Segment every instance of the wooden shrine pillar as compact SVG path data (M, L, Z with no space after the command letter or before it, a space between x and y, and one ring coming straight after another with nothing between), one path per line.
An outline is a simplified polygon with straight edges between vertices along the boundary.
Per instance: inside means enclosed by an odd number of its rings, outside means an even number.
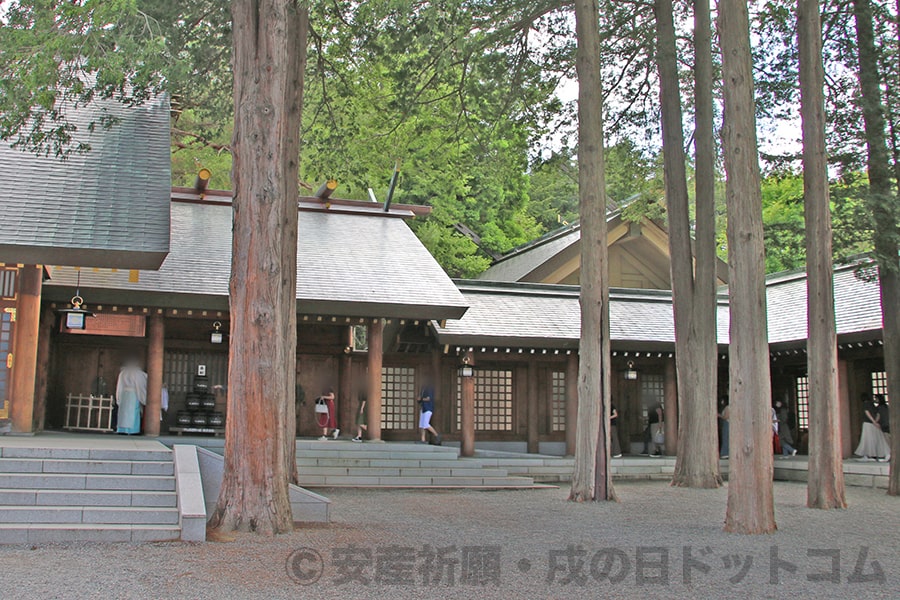
M147 398L143 421L143 431L146 436L155 437L160 435L162 390L163 385L164 355L164 343L165 327L163 314L153 313L148 318L148 335L147 366Z
M384 325L382 319L373 319L367 326L368 352L367 357L367 402L366 406L368 433L369 441L381 441L381 416L382 409L381 380L383 356L383 329Z
M539 411L537 361L533 359L528 361L527 382L527 452L533 454L539 453L539 424L540 426Z
M46 403L49 381L49 369L52 332L56 323L56 314L54 310L48 308L43 311L39 327L37 354L37 365L35 391L34 426L35 431L44 431L46 416Z
M475 444L475 376L468 377L460 377L461 397L461 456L468 457L474 456ZM475 365L474 355L472 351L467 351L464 357L463 362L474 367Z
M26 265L19 269L19 289L15 317L15 332L13 348L13 361L11 372L10 416L14 432L29 433L34 430L34 418L38 344L41 311L40 307L43 270L42 266Z
M355 418L359 407L357 399L353 396L352 373L352 357L346 353L339 358L339 378L337 396L339 399L337 402L337 423L339 428L345 434L351 434L351 438L356 433Z
M666 359L664 375L664 409L665 453L669 456L673 456L677 453L678 431L678 407L677 376L675 358Z
M838 390L839 416L842 458L847 459L852 457L853 453L851 425L850 369L847 360L838 359Z
M577 419L578 407L578 376L579 360L578 353L573 351L567 358L565 381L566 391L565 414L565 429L566 451L566 456L574 456L576 444Z
M445 433L451 430L451 405L449 399L453 395L444 396L443 380L442 373L442 355L440 349L434 349L431 354L430 379L432 385L434 397L435 407L438 416L437 420L432 419L432 424L439 434ZM419 408L417 403L414 411L416 423L418 425ZM421 393L417 389L416 394ZM442 403L443 399L448 401Z

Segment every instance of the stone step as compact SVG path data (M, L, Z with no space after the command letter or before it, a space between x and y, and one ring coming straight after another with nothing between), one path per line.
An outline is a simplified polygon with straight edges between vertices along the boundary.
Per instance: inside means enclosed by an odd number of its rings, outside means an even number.
M420 460L413 458L375 458L371 460L348 458L337 458L319 457L317 458L297 458L297 467L301 469L325 467L334 468L356 469L369 467L374 468L409 469L454 469L458 468L477 469L492 469L507 468L494 465L485 465L463 459L445 460Z
M414 452L420 454L447 454L458 455L459 448L451 446L438 446L427 444L419 444L411 442L376 443L370 442L357 443L342 439L325 441L311 440L297 440L296 445L297 452L323 450L332 451L336 450L369 453L381 451L400 452Z
M87 524L139 524L162 525L177 525L179 516L177 508L102 506L2 506L0 510L0 522L4 523Z
M173 463L170 456L168 460L97 460L62 458L0 458L0 472L7 473L53 473L96 474L153 475L174 475Z
M301 475L316 475L333 476L340 475L386 477L433 477L437 476L448 477L506 477L509 473L504 469L491 468L487 469L474 466L456 465L452 467L438 468L404 467L344 467L340 466L318 467L306 466L299 469Z
M93 506L97 507L116 506L153 507L177 507L177 494L173 491L93 490L27 489L0 489L0 506Z
M81 490L104 490L175 491L175 476L151 475L69 474L61 473L0 473L0 489L32 489Z
M445 459L425 460L417 458L345 458L323 457L303 457L297 456L297 462L298 468L317 467L358 467L411 468L456 468L462 466L473 468L479 468L484 465L463 459ZM489 468L498 468L494 466Z
M304 487L332 487L403 488L474 488L487 489L510 488L519 489L535 487L533 479L525 477L464 476L421 476L417 477L409 476L403 477L383 476L306 475L300 474L299 484Z
M493 459L488 465L477 459L459 457L459 448L397 443L385 444L365 444L324 441L320 442L300 441L297 445L297 459L301 485L307 487L379 487L402 488L534 488L534 480L529 476L511 477L506 468ZM544 466L544 461L533 461L534 466Z
M160 445L160 449L147 450L101 448L69 448L18 446L2 446L0 450L0 458L66 459L97 460L152 461L172 461L172 451Z
M538 457L530 455L526 457L494 456L479 456L472 459L486 466L490 465L507 469L509 475L530 476L537 482L552 483L571 481L575 459L554 457ZM674 471L674 457L631 456L627 458L616 458L611 460L611 474L618 479L668 479Z
M296 455L298 459L339 458L349 460L411 460L428 461L455 460L459 457L454 453L424 453L396 450L378 450L365 453L339 449L333 450L299 450Z
M142 542L178 540L180 536L180 527L172 525L140 524L103 524L89 523L67 524L41 523L0 523L0 544L34 544L72 542Z

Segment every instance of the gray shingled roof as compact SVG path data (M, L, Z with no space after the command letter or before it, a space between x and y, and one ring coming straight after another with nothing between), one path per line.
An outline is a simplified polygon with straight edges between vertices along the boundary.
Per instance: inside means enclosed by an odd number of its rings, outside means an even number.
M835 312L837 334L844 335L880 331L882 327L882 317L878 281L866 281L856 276L856 264L837 267L834 272ZM767 282L768 333L770 343L785 343L807 340L807 281L805 271L772 275Z
M457 283L470 307L462 319L447 322L444 327L436 325L440 344L522 347L577 348L580 334L579 286L472 281L457 281ZM610 290L610 332L612 342L630 345L674 344L674 329L670 291L617 289ZM720 341L727 340L727 308L719 310L718 333Z
M169 248L169 202L171 181L168 98L158 97L141 106L127 107L114 101L97 100L86 107L68 111L68 119L79 128L73 138L90 144L91 151L71 155L65 160L22 152L0 141L0 215L0 263L60 264L100 267L156 269L161 264ZM98 126L92 134L88 129L89 122L99 120L101 115L112 116L120 121L108 129Z
M457 288L402 219L371 212L362 213L301 211L298 216L299 230L297 283L298 310L304 314L434 319L459 318L465 311L467 304ZM138 282L130 283L127 271L81 270L81 293L89 304L118 302L153 306L227 309L231 253L232 210L230 205L171 202L172 237L170 254L158 271L140 271ZM71 296L77 278L74 268L52 269L44 296L63 301Z
M445 327L436 326L441 344L522 347L576 348L578 344L580 321L577 286L477 281L456 282L471 307L461 320L447 322ZM624 345L675 344L670 291L612 289L610 293L610 330L612 342ZM879 289L876 282L861 279L855 275L856 265L835 267L834 278L836 323L838 336L881 334L881 315ZM768 331L770 344L796 344L805 342L807 336L806 275L803 271L772 275L767 281ZM717 317L717 338L720 345L729 344L729 312L726 299L720 296Z
M580 222L576 222L548 233L541 237L512 250L493 263L489 268L478 276L479 280L504 282L505 281L522 281L531 274L536 274L539 269L580 242ZM717 277L722 281L727 281L727 263L717 258ZM621 210L607 211L606 219L608 227L621 219ZM647 220L651 223L667 234L665 227L656 221Z
M573 224L550 233L545 236L511 251L492 264L488 269L478 276L479 280L498 281L520 281L535 269L580 240L580 224ZM613 213L607 216L609 220L619 213Z

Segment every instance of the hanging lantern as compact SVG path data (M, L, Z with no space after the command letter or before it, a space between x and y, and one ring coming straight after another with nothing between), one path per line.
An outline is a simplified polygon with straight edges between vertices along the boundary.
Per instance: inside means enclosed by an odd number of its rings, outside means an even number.
M86 326L86 318L95 316L94 313L84 308L84 301L80 294L80 270L78 276L75 295L71 298L70 303L71 308L61 309L57 312L65 316L65 328L72 330L84 330Z
M638 379L638 371L634 367L633 361L629 361L627 364L627 368L623 371L623 379L632 381Z
M221 330L222 325L220 321L215 321L213 325L213 330L210 335L210 339L211 343L215 344L219 344L223 343L224 334Z
M459 366L458 371L459 377L464 378L474 377L474 367L468 363L468 357L463 358L463 364Z

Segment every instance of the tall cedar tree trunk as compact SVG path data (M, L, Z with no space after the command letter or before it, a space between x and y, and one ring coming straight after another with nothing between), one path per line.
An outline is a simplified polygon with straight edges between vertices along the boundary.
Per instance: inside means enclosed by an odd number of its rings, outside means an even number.
M824 85L824 70L822 56L822 34L818 0L798 0L798 37L803 145L804 201L805 207L807 263L809 397L813 399L809 407L809 449L807 507L825 509L846 507L842 460L837 368L837 351L833 283L832 234L825 138Z
M888 380L888 392L893 401L890 412L891 432L900 431L900 404L897 400L900 396L900 266L898 262L898 231L896 199L891 190L890 169L884 131L885 127L880 92L880 79L873 24L872 7L869 0L854 0L859 60L859 78L868 156L867 163L869 186L868 204L873 217L875 254L878 260L883 327L884 364ZM900 450L900 435L894 433L891 437L892 442L888 494L900 496L900 475L897 468Z
M714 260L714 240L697 239L696 275L692 250L681 106L672 0L657 0L655 7L657 27L657 59L660 81L664 162L676 338L676 360L679 409L677 458L672 484L687 487L715 488L720 485L716 428L716 334ZM707 77L711 86L711 56L709 30L709 8L707 2L705 26L700 14L696 43L699 51L696 78ZM712 206L701 206L698 195L697 216L709 230L697 230L707 238L715 226ZM711 104L703 104L702 122L700 135L706 142L713 132L705 130L708 123L711 128ZM712 198L713 186L703 190L698 182L698 193L703 192L703 201ZM706 245L706 252L700 256L700 247Z
M724 109L723 149L726 174L727 234L729 251L730 311L730 466L725 530L729 532L755 534L773 532L776 528L774 513L770 375L767 337L762 214L751 53L750 49L748 3L738 0L720 0L718 14L719 32L723 69Z
M897 456L900 451L900 434L892 433L890 437L891 441L891 460L889 472L889 478L888 495L900 495L900 469L898 469ZM892 432L900 431L900 406L897 410L889 410L889 422ZM895 149L895 175L899 199L900 197L900 159ZM896 0L897 14L896 32L898 39L898 48L900 48L900 0ZM892 345L892 356L900 362L900 349ZM897 377L900 377L900 364L895 362L889 367L895 371ZM900 63L895 62L898 80L894 85L900 85ZM900 307L895 307L892 319L899 320ZM900 324L893 323L894 333L900 328ZM900 303L900 298L893 296L895 302ZM900 87L894 88L894 94L897 94ZM882 296L882 306L884 306L884 301ZM900 288L900 283L895 284ZM900 61L896 57L894 61ZM897 219L893 222L897 225ZM885 361L887 368L887 357ZM898 340L895 344L900 344Z
M607 244L600 56L599 12L596 0L575 0L577 48L576 67L579 86L578 107L579 150L578 154L582 273L580 299L581 317L580 359L578 377L578 413L574 472L569 499L574 501L599 500L615 500L610 467L610 437L609 433L610 393L609 375L610 371Z
M247 530L270 535L293 530L287 483L296 478L294 397L296 350L296 278L299 135L308 24L308 10L296 2L280 0L233 0L232 5L235 126L232 143L233 161L233 250L230 289L231 327L224 481L210 525L222 531Z

